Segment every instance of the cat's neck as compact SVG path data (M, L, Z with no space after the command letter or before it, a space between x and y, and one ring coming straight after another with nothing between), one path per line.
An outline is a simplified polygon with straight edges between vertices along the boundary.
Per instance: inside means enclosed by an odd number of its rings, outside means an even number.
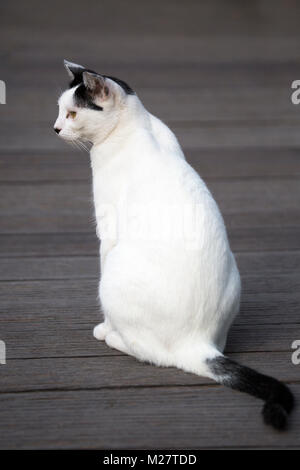
M118 112L118 118L116 124L107 135L103 138L100 131L98 137L96 134L93 147L98 150L105 144L107 143L111 144L112 141L117 143L126 140L134 130L140 128L150 128L149 114L137 96L130 96L124 106L120 105Z
M97 167L105 166L107 162L119 157L123 153L125 152L132 143L137 135L143 133L151 133L151 120L150 115L137 97L133 97L129 106L120 110L119 117L117 124L104 139L99 134L99 139L96 137L90 152L92 166L98 165Z
M127 167L127 172L131 171L133 165L142 163L145 159L150 158L153 153L160 154L162 159L166 155L172 155L172 158L185 158L180 146L173 132L161 121L147 111L137 97L132 97L130 106L120 110L119 118L116 126L107 136L104 140L100 138L98 143L97 138L91 150L91 163L94 175L103 169L107 169L115 170L119 166L124 167L125 162Z

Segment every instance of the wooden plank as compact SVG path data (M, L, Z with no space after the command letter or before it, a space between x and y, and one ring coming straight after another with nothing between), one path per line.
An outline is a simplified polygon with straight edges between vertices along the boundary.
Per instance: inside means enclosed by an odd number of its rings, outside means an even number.
M27 184L23 183L18 185L2 184L2 197L0 201L0 219L1 233L68 232L68 231L85 232L91 227L94 219L90 184L83 182L66 182L64 183L45 183ZM286 178L281 180L271 180L267 183L262 179L222 181L216 180L210 182L209 187L218 202L223 213L228 227L237 227L293 225L300 215L299 203L300 189L298 178Z
M299 148L300 144L299 128L299 124L296 120L289 122L275 122L271 121L254 122L244 122L246 123L236 121L227 123L213 122L203 123L191 122L188 128L177 123L167 122L176 135L185 150L190 149L235 149L243 146L247 148L255 148L260 147L266 149L271 149L275 147L288 148ZM1 122L0 133L0 138L2 150L7 151L37 151L41 152L50 151L59 151L63 153L68 147L66 143L62 142L54 133L52 128L56 115L56 111L51 123L18 122L14 122L14 133L11 133L12 123L7 121Z
M97 298L97 280L83 280L0 282L1 319L0 324L0 338L6 342L9 358L95 355L112 352L92 338L92 329L101 319ZM227 351L255 351L290 350L292 341L300 337L299 310L299 274L287 276L283 275L268 276L266 281L262 276L244 278L241 311L230 334L227 347Z
M285 448L299 446L298 432L300 421L300 412L297 406L289 422L289 432L281 433L264 425L260 416L261 402L249 396L218 386L210 387L175 387L112 389L104 390L41 392L9 394L1 395L2 405L0 409L0 447L14 449L32 448L37 449L44 448L146 449L192 449L210 447L218 448L235 447L264 447ZM300 398L300 385L292 385L292 389L298 402Z
M57 313L55 307L51 308L51 304L46 298L44 303L49 304L47 309L40 301L40 311L31 315L27 311L22 315L14 315L13 309L0 323L0 336L7 346L7 354L9 359L20 358L62 357L87 356L98 356L120 354L109 348L101 342L95 340L92 335L93 327L101 321L100 310L97 305L89 309L89 313L82 312L82 308L74 307L73 311L66 310L61 314ZM253 322L239 324L239 316L229 332L226 352L278 351L290 351L293 340L300 338L300 323L288 323L285 319L285 310L283 309L281 317L281 323L273 325L272 318L265 322L257 325ZM96 298L91 296L90 303Z
M241 149L201 149L187 150L186 157L188 161L205 180L220 178L246 178L261 177L268 178L273 177L300 176L300 166L299 151L295 149ZM69 151L67 147L64 152L50 153L8 153L0 154L0 178L1 182L48 181L62 181L91 180L90 162L86 155L76 149Z
M18 30L18 36L10 37L7 24L2 33L10 44L15 46L13 61L23 67L38 63L42 65L61 64L57 52L59 47L65 57L72 58L76 49L76 59L78 63L88 64L92 70L102 61L98 58L108 57L110 62L119 62L123 64L136 64L147 59L148 63L158 66L162 63L170 62L183 64L193 62L198 63L229 63L260 62L269 63L280 62L284 63L298 60L299 34L283 36L266 35L263 31L254 36L247 34L235 36L231 32L227 35L201 36L198 24L198 34L190 37L186 32L167 35L163 32L156 33L143 31L143 41L134 29L130 35L125 35L118 31L111 32L101 36L99 41L99 24L95 30L89 26L84 38L80 35L76 36L73 29L68 29L64 27L60 34L53 35L52 29L44 28L43 35L39 34L39 44L33 43L32 31L22 23ZM55 28L58 27L56 18Z
M21 280L82 279L80 278L95 279L99 278L99 260L97 256L75 256L42 257L11 257L1 259L0 268L0 281ZM298 272L300 263L300 251L288 251L286 252L266 252L236 253L236 259L242 276L254 275L258 277L267 276L277 274L289 274Z
M83 65L93 67L99 72L121 78L127 82L138 92L149 89L156 89L173 90L174 94L178 90L200 90L204 88L227 89L225 88L243 89L250 87L263 87L267 90L271 87L279 87L286 92L291 92L289 86L294 78L298 76L299 64L299 59L283 62L266 62L256 61L235 63L231 62L221 62L213 63L201 62L201 57L199 62L185 62L184 64L173 62L171 56L167 62L157 65L153 62L149 63L146 58L140 58L139 63L119 63L106 55L99 60L93 56L89 64L87 57L82 57ZM37 90L46 89L44 99L49 100L52 107L54 95L58 95L66 85L66 75L62 67L62 61L56 60L41 67L39 62L33 62L27 67L22 66L16 61L10 61L10 67L0 72L10 87L18 92L20 84L24 87L31 87Z
M191 122L196 121L200 128L203 123L206 127L211 120L215 127L216 123L220 122L221 126L239 120L241 124L248 121L260 120L262 127L267 122L280 120L282 125L288 120L299 121L299 112L297 106L293 106L290 99L291 93L290 83L289 86L268 88L264 87L227 88L215 87L210 88L208 85L199 89L190 90L186 89L169 90L138 90L139 96L147 109L164 121L169 122L174 126L179 127L178 124L186 121Z
M243 351L247 352L260 351L290 351L293 340L300 338L300 327L299 323L295 324L285 324L283 318L283 322L277 325L270 324L267 323L263 325L247 324L242 325L237 324L238 318L231 328L229 332L227 343L225 351L229 353L239 352Z
M31 153L27 154L23 152L15 154L8 153L0 154L0 179L7 182L28 181L32 182L41 181L56 181L56 182L69 180L73 181L78 180L89 180L91 176L89 157L76 149L71 151L66 148L64 152L56 153Z
M300 231L298 226L285 226L283 223L281 226L273 227L228 227L229 240L234 251L263 251L280 250L284 251L291 250L297 250L300 244Z
M81 231L87 231L88 226L93 220L93 207L90 199L91 191L91 186L85 183L77 182L72 184L66 183L61 186L58 184L45 184L41 185L19 184L15 186L2 186L2 204L0 201L0 223L1 227L5 229L5 219L8 223L7 232L15 232L21 230L27 232L35 231L34 227L42 232ZM23 200L17 200L19 196Z
M7 360L7 367L1 367L0 371L1 383L1 393L41 390L72 390L76 389L85 390L93 388L100 389L110 387L122 388L127 387L194 385L209 385L214 384L212 380L192 374L187 373L175 368L163 368L140 362L129 356L123 355L105 355L101 357L93 357L17 359ZM239 353L228 355L235 361L253 368L267 375L274 375L282 381L293 382L299 382L299 372L298 367L292 364L291 357L293 350L287 352Z
M270 84L260 87L228 87L224 88L212 86L208 83L204 86L195 89L183 88L172 89L168 88L152 90L150 82L147 88L136 88L139 97L147 109L164 121L169 122L174 126L178 127L186 121L193 124L195 121L199 127L210 123L224 125L233 123L237 125L258 120L263 127L266 121L284 124L290 121L296 125L299 120L299 108L291 103L291 83L275 87ZM56 118L57 110L57 97L53 97L53 93L49 93L49 87L35 89L31 85L15 88L11 105L5 108L5 113L0 113L0 122L28 122L27 110L31 108L30 122L40 124L47 125ZM41 117L40 103L43 102L43 113ZM63 81L61 87L67 87L67 82Z
M48 5L46 9L41 9L37 0L30 0L29 4L36 13L32 17L25 7L19 9L13 4L6 4L3 10L6 25L11 26L16 24L27 31L38 30L41 37L52 31L51 27L56 27L57 34L63 37L63 31L74 32L74 28L84 27L87 35L99 32L99 14L111 21L104 22L100 32L105 36L109 32L120 32L124 36L129 36L135 31L139 34L147 33L196 37L217 36L245 36L250 31L255 36L263 31L266 35L281 36L298 35L299 5L293 1L283 4L281 0L277 0L247 4L243 3L237 4L212 0L208 3L189 0L183 5L172 0L166 0L163 4L157 0L154 0L152 6L142 4L136 0L131 1L126 7L121 1L102 0L101 7L97 2L92 1L88 12L79 12L77 8L70 11L71 3L67 1L61 7L61 18L57 18L57 7L59 3L55 1ZM33 42L35 38L27 35L24 39ZM17 38L23 38L17 29L15 34ZM41 21L44 26L43 32L39 27ZM69 13L69 22L63 21ZM84 36L81 41L85 44Z
M289 147L299 147L300 139L297 133L297 128L299 124L292 122L287 123L281 122L263 121L261 122L245 123L241 122L225 123L209 123L205 126L199 123L191 124L190 128L183 128L175 123L170 122L169 125L178 138L182 146L186 149L205 148L218 149L243 147L254 148L258 146L268 149L276 147L288 148Z
M12 258L2 258L0 264L0 281L5 280L25 280L70 279L89 278L96 279L99 277L99 259L95 256L85 256L65 257L62 256L58 257L45 257L31 258L27 257L23 258L16 257Z
M51 32L54 27L56 34L53 39L61 38L60 45L68 46L63 42L65 30L70 33L79 28L84 28L86 35L99 33L99 16L110 20L101 22L101 38L112 32L122 34L123 37L130 36L135 32L139 35L151 34L175 35L181 37L223 37L230 36L242 38L250 31L253 37L263 33L268 37L298 35L299 6L297 2L287 2L283 4L282 0L276 0L252 3L238 3L222 2L215 0L209 2L196 2L192 0L188 0L183 4L170 0L166 0L162 3L157 0L153 1L152 5L142 4L136 0L132 0L126 7L122 1L116 1L102 0L101 5L95 1L90 2L89 10L80 12L78 8L70 9L72 3L67 1L63 4L54 1L42 10L37 0L28 1L30 7L28 12L25 6L18 9L15 4L7 4L3 7L4 25L13 37L35 44L36 35L27 35L23 37L24 31L38 31L41 39ZM61 17L57 19L57 8L61 5ZM86 46L85 35L81 39L82 47ZM11 27L15 25L20 27L15 31ZM30 15L30 10L35 11L35 16ZM73 36L76 44L80 44L77 38ZM68 16L69 22L63 21ZM106 57L99 53L98 57ZM39 27L42 22L43 30ZM100 40L98 46L102 46Z
M28 318L30 314L25 314L22 319L18 317L16 321L12 312L8 321L0 321L0 338L6 342L8 360L17 359L63 357L82 357L119 355L120 353L107 347L103 342L96 341L92 335L93 328L101 319L98 309L94 308L89 314L81 315L74 309L74 313L66 311L60 318L59 322L53 314L44 313L42 304L40 313ZM234 323L229 333L226 352L231 353L241 352L290 351L292 342L300 337L300 325L285 323L284 318L282 323L275 325L269 323L257 325L252 323L242 325Z
M31 323L37 319L36 315L45 315L45 319L57 326L64 323L64 316L68 313L78 318L83 317L91 318L92 313L98 311L97 296L98 284L96 279L75 279L73 280L27 281L0 282L1 318L2 325L6 322L11 320L17 323L25 318L28 328L32 327ZM279 274L264 276L251 276L243 278L243 294L240 314L236 320L235 324L268 324L297 323L299 319L298 303L300 296L299 290L300 276L299 272L291 275Z
M56 233L50 234L46 233L28 234L14 234L0 235L0 257L17 256L27 257L30 256L79 256L88 255L98 256L99 252L99 244L95 232L91 231L82 233ZM299 238L294 240L295 244Z
M187 160L198 173L206 180L218 178L247 178L260 177L267 178L276 177L297 176L300 172L300 166L299 151L296 149L282 149L278 148L268 149L254 149L241 148L239 149L198 149L193 150L187 149L186 154Z
M60 256L98 256L99 250L99 244L94 231L92 229L88 232L78 233L67 233L7 234L0 234L0 257L5 257ZM294 226L278 226L276 227L229 227L228 233L232 248L236 252L255 251L259 252L268 251L277 251L300 250L300 227Z
M300 252L293 251L279 252L246 253L237 253L236 258L239 269L242 276L245 276L245 282L247 282L247 275L254 275L258 276L279 274L290 274L299 272L300 260Z

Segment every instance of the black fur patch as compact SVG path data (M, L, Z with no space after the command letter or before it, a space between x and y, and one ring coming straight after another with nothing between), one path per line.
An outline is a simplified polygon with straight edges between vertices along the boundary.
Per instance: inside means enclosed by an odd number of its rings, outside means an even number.
M83 83L83 72L88 72L96 75L100 75L95 72L89 69L78 68L76 72L74 71L76 70L72 70L72 72L74 75L74 77L72 81L70 82L69 87L69 88L73 88L73 87Z
M286 385L271 377L261 374L250 368L240 365L226 357L221 356L207 360L207 364L214 375L216 381L239 391L244 392L261 399L265 401L263 412L265 422L278 429L283 429L286 424L287 416L293 408L294 399L292 394Z
M117 83L126 93L126 94L130 95L134 95L135 93L131 87L125 82L124 81L119 79L115 77L103 75L104 78L108 78Z
M103 107L96 105L93 101L93 97L84 85L82 82L76 89L74 95L74 101L76 106L79 107L86 107L90 109L101 111L103 110Z
M102 107L95 104L93 102L92 96L86 88L83 83L83 73L84 71L98 75L100 75L95 72L89 69L80 69L75 75L69 86L71 88L80 85L75 91L74 97L75 103L78 107L87 107L95 110L102 111L103 109ZM102 75L102 77L110 79L118 84L127 93L125 94L134 95L135 93L127 83L115 77L110 76Z

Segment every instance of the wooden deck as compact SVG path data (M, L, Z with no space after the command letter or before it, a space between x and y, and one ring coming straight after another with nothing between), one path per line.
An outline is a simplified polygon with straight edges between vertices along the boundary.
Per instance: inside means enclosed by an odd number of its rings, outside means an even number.
M300 4L292 1L247 2L227 1L184 1L94 0L83 8L78 0L44 3L30 0L26 2L7 2L1 7L0 78L7 84L7 105L0 105L0 339L7 343L7 365L0 365L0 448L101 448L118 449L191 448L300 447L300 406L293 413L288 433L279 433L265 426L260 418L261 402L198 377L173 369L162 369L140 363L92 339L92 328L100 320L97 300L98 248L94 228L88 155L71 149L57 138L52 129L57 110L56 99L68 80L61 62L65 58L124 79L134 88L150 110L168 123L178 136L188 160L207 182L224 214L232 247L242 275L243 289L241 312L230 333L226 352L233 358L287 382L300 402L300 367L291 363L291 343L300 337L300 109L290 102L291 82L300 78Z

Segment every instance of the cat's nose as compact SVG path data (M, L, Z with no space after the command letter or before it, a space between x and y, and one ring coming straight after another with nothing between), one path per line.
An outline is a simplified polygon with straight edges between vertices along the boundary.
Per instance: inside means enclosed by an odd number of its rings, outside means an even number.
M54 130L57 134L59 134L61 130L60 128L55 127Z

